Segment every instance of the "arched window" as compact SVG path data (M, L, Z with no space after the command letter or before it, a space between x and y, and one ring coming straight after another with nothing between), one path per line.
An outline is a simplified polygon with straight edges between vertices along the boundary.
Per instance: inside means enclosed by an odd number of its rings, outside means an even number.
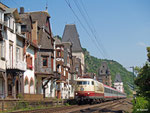
M31 78L30 81L30 94L34 94L34 87L33 78Z
M28 78L26 76L25 80L24 93L29 93L29 87Z

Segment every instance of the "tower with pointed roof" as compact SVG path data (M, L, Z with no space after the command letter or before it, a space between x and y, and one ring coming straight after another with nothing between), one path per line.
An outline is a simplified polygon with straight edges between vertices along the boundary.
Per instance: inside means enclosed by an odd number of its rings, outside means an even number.
M82 49L81 43L80 42L79 35L77 31L76 26L75 24L67 24L65 27L64 32L62 38L62 42L71 42L72 44L72 55L75 56L81 60L82 75L84 72L84 55Z
M124 92L123 83L121 79L121 78L120 74L117 74L114 82L114 87L118 90L122 92Z
M102 63L99 69L98 70L98 78L97 76L98 80L98 81L103 82L101 83L105 84L109 86L112 86L111 79L110 71L108 67L106 62L102 62Z

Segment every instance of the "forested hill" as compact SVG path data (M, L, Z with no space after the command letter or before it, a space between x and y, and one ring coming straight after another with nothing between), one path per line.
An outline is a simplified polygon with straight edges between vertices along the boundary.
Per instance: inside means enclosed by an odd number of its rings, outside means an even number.
M101 65L102 60L103 61L106 61L109 69L110 69L111 76L112 80L112 84L113 84L116 74L119 73L124 84L124 88L125 92L127 95L131 94L131 91L128 85L128 83L131 84L133 83L133 77L132 73L126 70L122 65L115 61L111 60L103 59L99 59L95 57L90 55L88 51L84 48L83 47L83 51L85 56L85 71L88 72L96 73L96 74L98 73L98 69Z

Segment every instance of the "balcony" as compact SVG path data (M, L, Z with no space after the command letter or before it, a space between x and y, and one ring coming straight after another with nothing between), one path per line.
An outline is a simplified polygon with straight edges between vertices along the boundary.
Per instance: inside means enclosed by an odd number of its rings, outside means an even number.
M22 61L18 61L17 63L16 61L16 67L14 68L25 71L27 68L26 64L27 66L26 62Z
M6 69L6 65L5 61L0 59L0 69L5 70Z
M26 62L21 61L17 61L15 65L10 63L10 61L7 65L7 69L17 69L23 71L25 71L27 68L26 64L27 66Z

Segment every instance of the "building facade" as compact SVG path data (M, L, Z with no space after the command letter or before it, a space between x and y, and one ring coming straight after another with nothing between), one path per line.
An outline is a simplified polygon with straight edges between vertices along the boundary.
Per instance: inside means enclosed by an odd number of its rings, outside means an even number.
M0 7L0 16L1 14L0 19L0 98L3 98L7 96L7 84L6 69L6 47L5 43L6 35L3 33L6 33L6 27L4 19L4 14L5 10L4 9Z
M40 94L40 98L51 97L55 98L55 97L59 98L64 99L74 98L75 83L75 79L82 76L84 72L84 56L80 42L78 33L75 25L66 25L63 36L62 41L57 38L54 40L51 29L50 24L50 16L47 11L25 12L23 7L20 8L20 14L16 8L9 8L3 4L0 3L0 98L11 98L15 99L20 97L20 93L26 100L26 97L33 97Z
M124 92L123 82L122 82L120 74L117 74L114 82L114 87L119 91Z
M55 39L56 47L55 45L56 49L55 47L56 53L56 71L59 73L60 77L59 75L59 80L56 81L57 85L57 98L67 99L73 96L74 94L74 92L72 92L72 85L70 83L71 78L72 74L71 74L72 58L72 44L69 42L61 42L61 40L56 37Z
M5 56L6 66L6 76L5 76L7 80L5 80L7 83L6 90L7 88L7 96L5 97L16 98L19 94L23 94L24 90L23 74L25 72L26 68L26 63L25 61L23 51L24 51L25 35L24 37L21 33L21 22L19 14L16 8L5 8L4 17L5 24L6 26L6 32L4 32L5 36L6 36L5 41L5 47L6 47L5 51L6 57Z
M84 59L84 53L83 53L79 38L79 35L76 28L75 24L67 24L65 27L64 32L62 38L62 42L71 42L72 44L72 54L74 57L75 55L77 59L78 57L81 61L82 75L84 74L84 64L85 66Z
M27 68L25 72L24 73L24 96L28 94L36 94L36 92L35 87L36 89L35 83L36 79L35 78L35 53L37 49L37 45L35 44L33 40L34 35L34 31L33 33L35 26L36 28L36 24L34 24L32 20L31 15L24 13L24 8L22 8L24 7L20 8L20 17L22 22L21 25L21 33L25 36L26 36L25 44L24 53L24 57L27 64Z

